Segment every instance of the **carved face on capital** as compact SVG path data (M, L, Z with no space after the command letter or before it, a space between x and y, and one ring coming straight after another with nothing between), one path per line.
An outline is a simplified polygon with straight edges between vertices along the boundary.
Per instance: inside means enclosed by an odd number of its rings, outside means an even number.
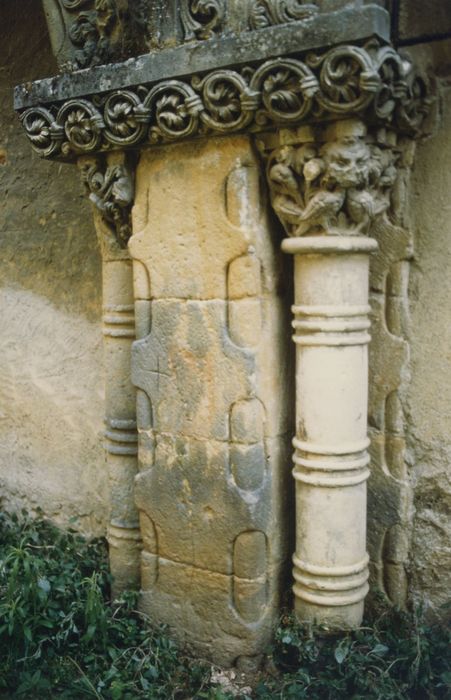
M359 139L339 141L326 144L321 151L325 166L324 184L327 186L337 186L345 188L350 188L361 187L367 185L369 181L371 156L369 147L363 140Z

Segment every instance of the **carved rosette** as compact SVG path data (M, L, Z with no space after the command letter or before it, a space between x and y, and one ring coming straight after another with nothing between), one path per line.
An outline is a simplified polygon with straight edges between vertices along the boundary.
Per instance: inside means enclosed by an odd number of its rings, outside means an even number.
M356 115L367 116L370 122L413 134L420 128L426 112L426 84L407 61L402 59L392 48L371 42L364 47L338 46L324 53L310 54L302 58L278 58L238 70L220 69L184 80L165 80L156 84L112 91L88 98L69 100L65 103L29 108L22 112L21 120L34 150L44 157L71 161L82 154L177 140L210 134L232 134L247 129L256 132L280 126L296 126L307 123L317 123Z

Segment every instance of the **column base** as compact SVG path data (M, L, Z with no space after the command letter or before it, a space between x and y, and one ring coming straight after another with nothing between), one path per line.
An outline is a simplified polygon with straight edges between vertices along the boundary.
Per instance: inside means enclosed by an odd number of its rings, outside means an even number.
M303 622L325 625L330 631L352 629L358 628L362 621L364 601L369 589L368 582L369 573L368 568L368 555L361 561L352 566L332 567L325 567L309 566L301 561L294 555L293 560L294 564L293 575L295 582L293 589L295 596L295 609L298 619Z
M364 609L364 601L352 605L338 606L335 608L318 606L307 603L296 596L295 603L295 615L299 622L303 624L314 624L320 626L322 630L331 633L355 630L361 626Z
M111 590L111 594L113 599L121 595L124 590L138 589L140 584L140 554L142 546L141 535L139 527L133 528L120 527L109 525L107 538L109 547L109 554L110 568L113 580Z

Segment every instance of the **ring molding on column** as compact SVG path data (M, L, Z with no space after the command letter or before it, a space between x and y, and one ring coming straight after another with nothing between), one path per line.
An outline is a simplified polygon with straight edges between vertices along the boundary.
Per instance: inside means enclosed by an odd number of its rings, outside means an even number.
M368 554L360 561L348 566L328 567L311 565L301 560L294 554L292 559L294 564L293 575L295 580L294 591L297 596L307 602L322 606L342 607L346 605L353 605L362 601L368 592L369 588L367 581L369 576L368 566L369 560Z

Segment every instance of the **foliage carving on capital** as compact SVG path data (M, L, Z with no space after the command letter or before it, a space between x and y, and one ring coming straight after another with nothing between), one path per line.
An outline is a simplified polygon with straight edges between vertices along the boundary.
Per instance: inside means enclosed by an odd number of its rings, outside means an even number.
M296 236L325 234L332 235L367 235L373 222L388 212L391 204L391 191L397 176L396 164L398 156L394 147L379 143L369 134L364 123L357 120L346 120L329 126L320 134L305 136L297 142L294 134L284 143L269 153L267 165L267 176L273 208L289 236Z
M99 212L108 228L121 248L125 248L132 233L131 216L131 209L134 199L134 181L132 169L125 163L114 163L109 165L101 158L87 159L81 163L81 176L90 200Z

